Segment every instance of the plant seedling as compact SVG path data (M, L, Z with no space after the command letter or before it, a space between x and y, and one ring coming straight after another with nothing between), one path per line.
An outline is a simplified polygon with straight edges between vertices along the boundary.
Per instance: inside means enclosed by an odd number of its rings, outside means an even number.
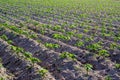
M102 48L103 47L98 44L98 43L94 43L94 44L89 45L88 44L87 49L94 51L96 51Z
M41 29L40 32L41 34L45 34L46 31L43 29Z
M43 68L39 70L39 74L43 77L45 76L48 71L49 70L47 70Z
M11 40L6 41L9 43L7 44L12 44L14 42Z
M54 35L53 33L53 38L58 39L66 40L70 40L70 36L63 36L65 35L55 33Z
M24 56L27 58L31 58L32 56L32 54L28 52L24 52Z
M112 79L108 74L105 78L105 80L112 80Z
M82 38L83 36L83 34L76 34L75 36L79 38Z
M6 41L8 40L8 37L4 34L1 36L0 37Z
M117 46L117 44L115 43L111 43L110 46L111 49L115 49Z
M77 27L77 26L73 24L74 25L71 25L68 27L72 29Z
M91 69L92 71L93 65L92 65L88 63L84 65L85 68L87 72L87 76L88 74L88 73Z
M116 63L115 66L116 69L120 69L120 64L118 63Z
M75 33L71 31L65 33L69 36L73 36Z
M68 58L74 60L76 60L76 56L74 54L67 52L63 52L60 56L60 58Z
M0 80L6 80L2 77L0 77Z
M57 25L54 27L53 26L53 30L57 31L61 30L61 26Z
M31 36L30 34L30 38L34 38L32 39L37 38L37 35L36 34L32 34Z
M103 50L105 49L101 50L98 52L99 56L103 56L106 57L110 56L110 55L107 50Z
M80 41L78 41L75 45L75 46L80 47L84 45L84 43Z
M17 47L15 46L11 46L11 49L15 51L17 50Z
M49 48L59 48L60 46L61 45L49 43L45 43L45 46Z
M87 42L93 41L93 37L88 37L90 38L86 37L85 40Z
M87 33L90 31L88 29L84 29L84 32Z
M31 57L29 59L32 63L34 67L35 63L37 63L42 62L37 58Z

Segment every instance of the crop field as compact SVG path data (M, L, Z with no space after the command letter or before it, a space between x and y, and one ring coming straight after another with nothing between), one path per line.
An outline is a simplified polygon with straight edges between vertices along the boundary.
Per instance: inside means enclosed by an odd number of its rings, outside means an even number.
M120 0L0 0L0 80L120 80Z

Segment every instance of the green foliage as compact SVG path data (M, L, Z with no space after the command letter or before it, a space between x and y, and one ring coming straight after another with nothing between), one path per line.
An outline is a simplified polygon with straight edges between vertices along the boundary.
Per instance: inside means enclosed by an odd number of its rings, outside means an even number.
M88 29L84 29L84 31L86 34L89 30Z
M115 66L116 69L120 69L120 64L118 63L116 63Z
M9 43L7 44L12 44L14 42L11 40L6 41Z
M8 40L8 37L4 34L1 36L0 37L1 38L6 41Z
M40 32L41 34L45 34L46 31L43 29L41 29Z
M105 78L105 80L112 80L112 79L108 74Z
M15 46L11 46L11 49L15 51L17 50L17 47Z
M4 33L1 37L0 35L0 38L6 41L10 44L14 43L13 42L13 41L8 39L8 38Z
M110 49L114 49L117 48L117 44L115 43L111 43L110 45Z
M42 61L37 58L33 57L31 53L29 52L24 52L24 56L30 61L31 61L34 67L35 62L36 63L40 62Z
M60 58L68 58L74 60L76 60L76 58L75 54L67 52L63 52L62 54L61 52Z
M31 58L32 56L33 55L29 52L24 52L24 56L27 58Z
M102 46L97 43L93 43L95 44L88 45L87 48L88 49L94 51L96 51L102 48Z
M104 50L99 50L98 55L101 56L107 57L110 56L109 52L107 50L103 49Z
M69 36L73 36L75 33L71 31L69 31L65 33Z
M84 43L82 41L79 41L74 45L78 47L84 46Z
M22 48L14 46L11 46L11 49L17 53L21 53L25 51L22 49Z
M73 24L68 27L70 28L76 28L77 26Z
M56 31L60 31L62 29L61 26L57 25L52 28L52 29Z
M59 48L60 46L61 45L50 43L45 43L45 46L49 48Z
M92 70L93 66L90 64L88 63L84 65L84 66L87 71Z
M10 29L14 31L19 33L20 34L23 32L18 28L15 26L9 26Z
M92 37L86 37L85 40L87 42L93 41L94 38Z
M106 33L102 33L102 36L106 37L110 37L111 35Z
M0 77L0 80L6 80L4 78Z
M86 68L87 74L88 76L88 71L89 71L93 69L93 65L92 65L88 63L84 65L85 70Z
M58 39L66 40L70 40L70 36L64 36L63 34L59 34L55 33L54 35L53 33L53 38Z
M82 38L83 36L83 34L76 34L75 36L79 38Z
M33 63L37 63L41 62L38 58L32 57L29 58L32 63L35 64Z
M47 70L43 68L39 70L39 74L44 77L48 72L48 70Z
M33 38L37 38L37 35L36 34L32 34L28 37Z

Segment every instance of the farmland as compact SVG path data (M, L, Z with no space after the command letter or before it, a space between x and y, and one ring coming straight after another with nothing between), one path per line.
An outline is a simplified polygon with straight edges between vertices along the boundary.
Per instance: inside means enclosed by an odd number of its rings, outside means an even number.
M120 80L120 0L0 0L0 80Z

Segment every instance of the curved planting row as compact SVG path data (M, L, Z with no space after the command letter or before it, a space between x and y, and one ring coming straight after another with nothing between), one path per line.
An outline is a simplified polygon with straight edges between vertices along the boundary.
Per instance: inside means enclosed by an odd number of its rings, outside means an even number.
M40 61L36 59L38 58L30 57L27 55L31 54L25 51L21 48L17 47L13 45L11 45L12 41L8 40L6 36L6 39L4 34L3 36L0 37L3 39L0 39L0 46L1 44L0 53L0 58L1 56L3 66L11 73L14 75L14 79L14 80L26 80L41 79L45 80L48 79L55 80L54 77L51 76L48 72L44 72L45 70L45 69L39 66L34 62L37 61L35 62L39 61L38 62ZM8 42L6 42L2 40L6 40ZM45 77L43 77L44 75L45 73ZM9 80L13 80L13 79L9 79Z
M29 42L29 39L25 39L17 38L19 39L15 39L15 44L19 44L17 45L20 46L24 48L27 48L25 49L33 53L37 53L35 54L39 53L39 49L37 45L36 46L35 48L35 46L33 43L29 43L32 41ZM85 61L86 58L87 60L88 63L93 63L94 62L93 66L94 65L95 68L96 63L100 70L101 67L101 69L105 69L109 67L110 68L112 68L110 67L114 65L113 63L111 66L107 66L110 64L108 63L112 61L107 61L103 62L102 60L102 64L107 64L106 65L106 68L105 65L103 65L103 68L101 64L98 65L98 63L101 63L99 62L101 59L98 61L92 59L92 56L91 58L89 54L87 58L87 56L85 57L83 54L84 58L83 56L82 60L80 60L83 64L87 62L83 62ZM39 38L36 37L37 34L37 36L38 36L44 40L42 41L46 40L45 41L47 40L50 41L50 39L48 38L44 38L44 35L43 37L39 35L41 34L39 34L33 33L35 32L30 31L29 35L31 39L32 37L32 39L37 40L34 42L36 43L36 41L38 42L39 42ZM9 26L8 28L9 28L19 34L21 34L19 32L21 31L19 30L23 30L14 26L12 27ZM22 41L24 42L20 44L17 43L21 41ZM60 41L55 40L58 42L60 42L59 45L60 43L62 47L63 44L62 45ZM48 55L44 55L43 54L42 58L46 56ZM13 40L14 43L14 39L12 39L12 37L9 38ZM70 54L68 53L61 53L64 54ZM25 29L25 30L29 32L29 30ZM50 58L55 58L55 56L54 56ZM80 55L78 52L77 58L78 56L79 55ZM32 34L34 35L30 36L30 34ZM48 49L49 48L49 44L48 43ZM11 33L8 33L5 35L9 34ZM58 52L60 52L56 50L54 50ZM26 43L26 45L22 45L25 44ZM47 45L47 43L45 46L47 47L46 45ZM66 47L65 51L67 49ZM72 52L74 50L73 48ZM70 52L69 49L68 52ZM45 54L45 52L41 52L44 53ZM51 59L49 60L48 58L49 62ZM46 64L46 62L43 63ZM22 31L20 32L23 33ZM63 46L63 48L64 47L66 46ZM35 36L34 34L35 34L36 34ZM28 45L27 43L28 41ZM69 46L68 48L70 48ZM61 47L60 49L62 49ZM46 50L48 51L50 50ZM56 53L58 54L60 53ZM78 59L80 59L79 57ZM82 61L83 59L84 61ZM34 46L31 46L32 45ZM53 62L51 64L54 62L50 61ZM57 76L58 78L58 75Z
M119 1L105 0L75 0L77 1L71 0L54 0L56 1L48 0L50 1L44 0L36 0L38 1L30 0L20 0L22 1L14 0L1 0L0 3L0 60L0 80L119 80L120 78L120 38L120 30Z
M75 56L70 53L67 52L63 53L54 52L53 50L49 50L43 47L42 44L38 44L36 41L29 39L28 39L23 36L17 36L15 37L12 35L16 34L12 32L11 34L8 29L6 33L6 29L4 33L4 30L3 33L0 33L5 35L9 38L8 39L12 40L14 44L23 48L27 51L31 52L32 53L34 54L32 55L38 58L42 61L40 65L47 68L52 74L56 76L56 79L69 79L69 78L73 79L77 79L79 80L80 78L80 76L85 76L85 75L86 74L82 73L86 71L84 67L83 69L84 65L80 65L82 64L76 60ZM93 76L90 78L95 78L95 77L95 76L90 75ZM78 77L76 77L77 75L78 73ZM85 78L83 77L80 79ZM83 71L81 72L78 71ZM68 76L65 75L70 75ZM85 65L87 65L86 63ZM97 77L96 75L96 77L96 79ZM87 77L89 78L91 77ZM100 78L99 76L98 78ZM39 47L40 46L42 47Z

